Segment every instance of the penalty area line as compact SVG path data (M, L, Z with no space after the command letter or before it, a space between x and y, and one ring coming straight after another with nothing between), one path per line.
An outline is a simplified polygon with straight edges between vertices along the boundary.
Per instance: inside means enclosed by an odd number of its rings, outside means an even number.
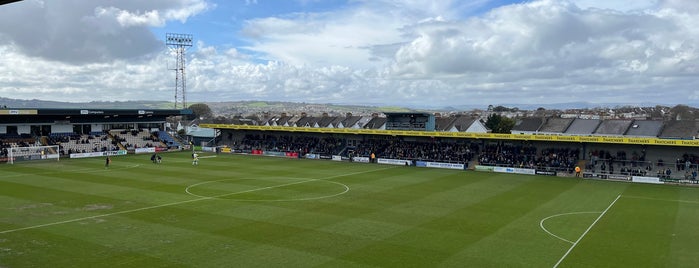
M615 200L614 199L611 203L597 218L585 231L572 245L568 250L558 261L553 267L554 268L558 267L562 262L585 236L607 212L617 201L619 199L620 199L621 195L618 195Z

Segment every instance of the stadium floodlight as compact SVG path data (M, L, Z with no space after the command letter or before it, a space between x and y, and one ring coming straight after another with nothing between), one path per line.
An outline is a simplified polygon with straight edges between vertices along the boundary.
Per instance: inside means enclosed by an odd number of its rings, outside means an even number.
M189 34L166 33L165 42L169 49L175 54L176 60L176 65L174 69L176 71L175 84L175 101L174 108L176 109L180 108L183 109L187 108L186 99L186 88L185 65L186 60L185 53L187 49L193 45L193 36Z

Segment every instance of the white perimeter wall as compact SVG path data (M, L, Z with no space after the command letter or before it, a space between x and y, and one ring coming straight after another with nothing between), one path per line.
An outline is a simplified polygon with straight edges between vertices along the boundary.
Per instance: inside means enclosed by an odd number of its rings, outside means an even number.
M31 129L29 125L19 125L17 126L18 130L18 134L30 134L30 131Z
M94 132L98 132L103 131L103 125L101 124L91 124L91 131Z

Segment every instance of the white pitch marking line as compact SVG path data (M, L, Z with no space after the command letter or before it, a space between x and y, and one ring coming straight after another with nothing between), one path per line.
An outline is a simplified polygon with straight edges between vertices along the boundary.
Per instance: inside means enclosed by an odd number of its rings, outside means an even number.
M81 169L65 170L57 170L44 172L34 173L30 175L43 175L61 173L65 173L69 172L76 173L101 173L107 171L103 168L79 168ZM110 170L120 170L134 168L141 166L141 164L133 164L122 167L118 167L108 169ZM9 174L0 176L0 180L1 179L20 177L24 177L28 174Z
M623 197L627 198L640 199L650 200L659 201L673 202L684 203L695 204L699 204L699 201L679 200L665 199L648 197L638 196L634 196L624 195Z
M305 180L300 183L306 182L317 181L323 181L334 184L342 186L344 189L344 191L335 194L322 196L303 198L281 199L271 199L267 200L263 199L243 199L237 200L233 199L232 201L260 201L271 202L294 201L306 201L330 198L341 195L346 193L350 190L349 186L338 182L332 181L325 179L314 179L292 178L283 178L286 179ZM197 183L186 187L185 192L193 196L203 198L208 196L199 195L191 192L190 188L210 183L226 181L239 180L254 180L250 179L242 178L244 179L224 179L220 180L208 181ZM227 194L232 194L231 192Z
M544 225L545 221L551 218L562 216L570 215L583 214L598 214L602 212L572 212L570 213L565 213L549 216L545 218L540 221L540 228L550 235L563 241L567 242L571 244L574 244L574 242L566 239L554 234L546 229Z
M196 199L175 202L152 206L104 214L91 216L68 220L25 227L1 231L0 234L5 234L20 231L40 228L85 220L98 218L111 216L152 209L176 205L206 200L214 199L226 196L257 191L297 184L315 180L322 180L320 179L310 179L312 180L291 183L247 190L238 192L230 193L209 197L204 197ZM322 179L329 179L346 176L361 174L384 170L391 168L385 168L339 175L331 176Z
M618 195L615 200L611 202L611 203L597 218L585 231L573 244L568 250L558 261L553 267L554 268L558 267L558 266L576 246L584 237L594 226L606 213L617 201L619 199L620 199L621 195Z

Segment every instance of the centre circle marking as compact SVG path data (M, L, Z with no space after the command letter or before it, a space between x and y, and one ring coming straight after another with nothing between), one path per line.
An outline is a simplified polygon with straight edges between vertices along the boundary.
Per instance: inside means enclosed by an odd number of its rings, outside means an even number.
M349 186L342 183L328 180L318 179L288 178L289 177L276 177L272 178L237 178L208 181L201 182L190 185L185 188L185 192L190 195L201 198L225 200L238 201L272 202L293 201L305 201L322 199L335 197L346 193L350 190ZM296 184L311 183L314 182L321 182L335 184L343 188L342 192L326 195L303 198L293 198L271 199L246 199L224 198L224 197L251 192L262 191L270 189L279 188L286 186ZM192 189L203 185L220 182L242 180L278 180L276 179L289 180L298 180L298 182L262 187L255 189L244 190L216 195L212 196L200 195L193 192Z

